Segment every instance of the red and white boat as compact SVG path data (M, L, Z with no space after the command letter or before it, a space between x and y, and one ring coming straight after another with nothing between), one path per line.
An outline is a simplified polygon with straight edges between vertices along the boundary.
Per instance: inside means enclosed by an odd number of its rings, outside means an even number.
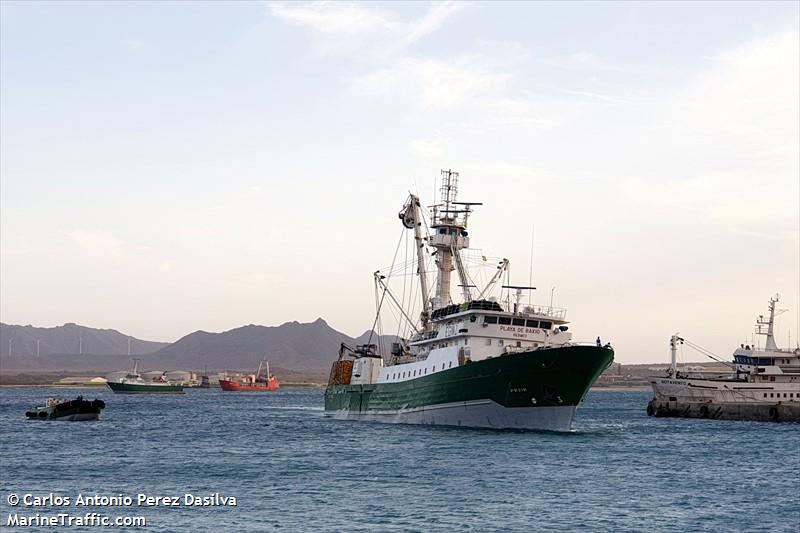
M240 378L220 379L219 383L223 391L265 392L274 391L280 389L280 384L277 378L269 372L269 364L266 360L262 360L259 364L258 368L255 374L251 374ZM262 368L266 371L262 375Z

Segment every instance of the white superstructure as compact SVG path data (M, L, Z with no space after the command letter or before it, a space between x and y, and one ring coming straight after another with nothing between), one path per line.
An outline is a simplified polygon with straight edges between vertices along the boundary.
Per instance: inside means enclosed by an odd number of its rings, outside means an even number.
M682 372L677 368L676 359L677 345L688 341L674 334L670 340L671 364L667 377L651 378L651 384L657 400L671 402L699 402L772 404L791 402L800 402L800 348L785 350L778 348L774 338L774 323L778 298L778 294L769 302L769 319L759 316L756 325L756 333L767 337L763 351L755 346L743 344L733 352L732 372L722 375L717 374Z

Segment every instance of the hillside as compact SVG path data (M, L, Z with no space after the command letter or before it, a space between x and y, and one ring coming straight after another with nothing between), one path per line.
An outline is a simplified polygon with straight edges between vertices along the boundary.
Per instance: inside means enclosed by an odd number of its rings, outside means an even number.
M97 329L70 323L55 327L47 328L28 325L24 326L0 323L0 350L4 356L11 356L17 358L35 358L37 354L37 339L39 343L39 357L57 354L71 354L126 355L128 351L128 342L130 339L130 354L137 355L153 353L168 345L168 343L141 340L112 329Z
M369 332L355 339L332 328L321 317L310 323L289 322L273 327L249 325L220 333L198 331L190 334L154 354L152 363L159 367L184 368L248 369L255 367L260 359L266 357L272 366L299 371L327 371L337 355L340 344L345 343L352 346L366 342Z
M287 322L279 326L248 325L219 333L196 331L171 344L146 341L127 336L115 330L104 330L69 324L54 328L43 328L2 324L0 332L0 368L3 372L16 371L94 370L107 371L129 367L132 358L127 353L129 337L131 341L131 354L141 359L142 368L181 369L253 369L266 356L272 366L291 372L319 375L326 373L337 354L341 342L353 346L367 342L369 331L354 339L330 327L323 318L310 323ZM36 358L36 343L39 339L40 356ZM384 337L386 349L390 349L389 338ZM8 356L8 342L11 338L11 357ZM377 338L373 337L371 342L378 343Z

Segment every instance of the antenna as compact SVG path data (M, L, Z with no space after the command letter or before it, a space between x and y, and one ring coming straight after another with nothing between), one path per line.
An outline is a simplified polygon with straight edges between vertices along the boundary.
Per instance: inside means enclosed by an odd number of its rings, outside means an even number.
M514 313L518 312L519 305L522 295L523 290L533 291L537 288L530 286L503 285L502 288L509 289L509 299L510 297L510 289L516 289L515 296Z
M529 266L529 286L532 286L533 262L534 254L534 239L535 225L532 223L531 236L530 261ZM529 301L528 305L531 306L531 298L533 292L529 291Z

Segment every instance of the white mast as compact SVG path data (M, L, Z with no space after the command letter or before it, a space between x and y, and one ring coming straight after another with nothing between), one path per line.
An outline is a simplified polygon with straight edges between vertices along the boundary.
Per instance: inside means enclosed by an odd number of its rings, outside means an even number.
M410 194L403 210L399 215L405 227L414 230L415 243L417 258L417 273L420 280L420 287L422 294L422 302L423 308L421 314L421 320L424 331L428 329L430 313L430 306L427 281L427 276L425 270L425 250L424 239L422 233L422 222L420 214L420 202L417 196Z
M438 269L436 292L433 302L433 307L437 308L445 306L451 303L450 285L450 275L454 268L454 260L458 268L465 301L471 301L471 296L468 279L458 251L469 247L469 238L466 230L468 218L472 205L482 205L478 203L457 202L458 178L460 174L451 170L442 170L442 183L440 189L440 203L433 206L431 229L433 233L429 238L429 243L436 251L436 262Z
M669 376L674 379L677 375L677 342L683 342L683 339L676 334L671 336L670 341L670 365Z
M759 315L756 324L756 334L762 335L766 335L765 347L765 351L777 351L779 350L774 339L774 321L775 315L783 312L786 310L776 310L776 303L779 301L780 295L776 293L775 297L770 299L769 304L769 319L765 321L763 315Z

